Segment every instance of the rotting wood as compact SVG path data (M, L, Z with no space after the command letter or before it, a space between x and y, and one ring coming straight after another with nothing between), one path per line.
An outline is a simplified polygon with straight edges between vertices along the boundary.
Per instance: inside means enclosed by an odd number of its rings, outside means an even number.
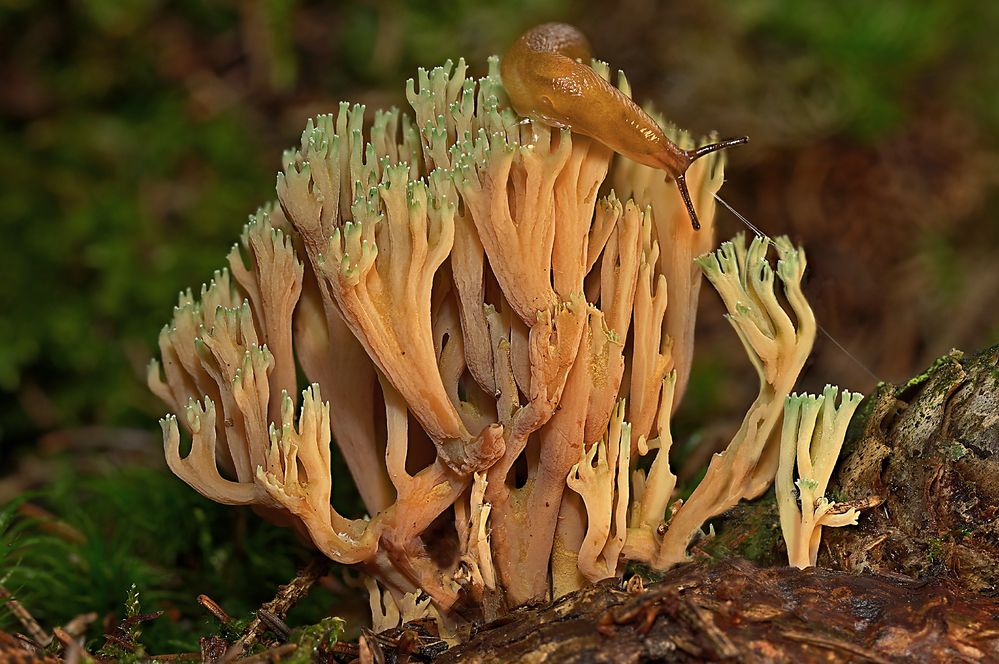
M899 662L999 661L999 603L994 599L967 592L942 579L926 582L818 569L760 568L745 560L731 559L716 563L704 561L679 567L637 594L624 591L618 583L606 582L587 588L544 607L519 611L512 621L481 626L467 642L443 654L434 663L595 662Z

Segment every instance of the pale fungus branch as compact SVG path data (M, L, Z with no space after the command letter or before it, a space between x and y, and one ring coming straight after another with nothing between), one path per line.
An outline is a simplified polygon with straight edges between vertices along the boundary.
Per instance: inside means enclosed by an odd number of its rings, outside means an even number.
M784 407L784 416L775 486L783 536L787 547L789 564L801 568L816 565L822 526L837 527L856 524L859 514L854 506L844 509L824 496L841 449L848 425L862 398L860 394L843 391L839 405L835 403L840 392L837 387L827 386L821 396L793 395L787 397Z
M678 480L669 467L669 454L673 441L669 421L674 401L676 374L674 370L663 381L662 396L657 419L657 438L647 441L645 435L639 436L636 447L637 456L645 457L650 451L656 450L656 454L648 470L636 469L632 471L632 495L625 552L627 558L651 564L659 549L667 524L667 508ZM683 503L678 499L673 506L674 513Z
M303 522L312 541L329 559L344 563L354 563L369 559L377 547L378 522L344 519L330 503L332 480L330 473L330 405L321 402L319 385L313 385L303 392L303 401L297 427L294 422L294 406L289 394L282 395L280 424L271 424L269 433L270 445L266 464L257 466L257 479L274 501Z
M694 259L712 250L715 245L714 231L715 195L724 183L724 152L694 162L686 173L686 181L702 224L700 230L692 229L685 204L672 182L662 177L661 171L620 157L611 177L618 196L631 198L642 208L650 208L653 222L653 237L660 249L654 260L655 273L664 277L669 296L669 306L666 312L663 335L673 341L672 366L677 372L677 404L683 396L691 369L697 306L700 292L701 271L696 267ZM653 114L666 129L667 136L683 148L692 148L695 144L693 138L665 123L661 116Z
M185 409L186 422L194 437L190 453L183 459L180 455L180 435L176 416L170 415L161 420L167 464L174 473L207 498L223 504L246 505L260 501L260 491L254 484L227 480L220 473L216 464L216 434L214 424L216 420L215 404L206 396L204 406L193 400Z
M228 257L229 267L238 284L247 293L255 319L255 327L261 331L261 343L266 344L275 359L275 370L270 379L270 397L271 411L268 417L273 421L279 414L282 393L296 394L297 390L292 337L292 317L301 293L304 270L303 264L296 258L290 236L280 227L286 225L281 209L261 208L245 227L241 239L241 245L252 262L253 270L245 267L239 245L233 247Z
M796 318L796 326L781 306L775 291L774 270L766 260L768 242L757 236L747 248L741 235L717 251L698 258L698 263L721 296L729 312L728 316L760 378L759 394L747 413L741 426L725 450L712 457L705 476L671 520L654 563L655 567L664 568L685 560L688 544L707 520L731 508L742 499L755 497L760 490L759 474L766 478L766 485L772 481L777 468L770 464L758 468L766 446L781 417L784 400L790 393L814 342L815 319L800 289L805 263L804 252L795 248L783 237L776 244L778 260L776 274Z
M465 153L457 166L455 183L467 207L495 276L504 293L509 295L509 304L525 324L533 326L538 312L547 310L557 302L551 279L553 250L555 234L555 207L554 184L571 153L571 140L567 131L557 133L549 127L540 125L532 128L536 133L534 143L526 146L513 143L502 132L488 136L482 130L474 142L464 145ZM519 191L512 205L508 191L510 183Z
M625 542L627 508L629 500L629 478L631 438L631 425L624 421L625 403L621 401L612 416L606 436L587 450L583 450L579 462L572 467L566 479L569 488L582 496L586 508L587 530L579 551L577 562L580 572L591 582L615 576L620 554Z
M480 602L485 591L496 591L496 573L493 565L488 524L492 505L485 501L487 479L485 474L476 473L471 488L468 509L463 501L455 503L455 523L461 548L461 564L465 566L465 582Z

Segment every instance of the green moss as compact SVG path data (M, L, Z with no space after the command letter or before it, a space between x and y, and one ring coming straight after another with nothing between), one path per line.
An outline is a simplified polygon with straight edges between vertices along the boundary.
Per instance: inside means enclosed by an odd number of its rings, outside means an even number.
M328 652L330 647L338 642L344 631L345 622L337 617L327 617L316 624L296 629L291 634L289 641L298 645L298 647L291 656L282 660L288 664L307 664L313 661L318 661L318 657Z
M642 563L632 561L628 561L625 567L623 578L628 579L633 576L637 576L641 577L644 583L648 584L657 582L663 580L666 576L666 571L658 571Z
M197 651L200 636L217 632L231 640L241 633L246 621L235 620L225 628L210 623L208 612L195 601L202 592L217 601L232 616L251 616L261 604L271 599L278 586L289 581L312 554L285 529L272 526L248 510L215 504L200 496L175 477L157 469L126 469L109 478L82 478L68 472L43 491L0 509L0 569L5 569L3 583L45 627L63 624L84 612L123 617L122 602L133 586L142 594L144 611L166 611L164 616L142 625L141 641L147 653ZM335 598L318 586L295 609L295 619L308 625L326 617ZM54 519L28 519L19 515L18 505L26 500L55 514ZM88 631L88 644L93 647L102 644L103 628L98 620ZM16 618L0 606L0 629L16 628Z
M970 537L974 534L974 529L970 526L963 526L951 532L957 541L963 540Z
M928 381L931 376L943 366L951 364L962 357L963 354L958 351L952 351L950 354L939 357L922 373L910 379L896 390L896 394L900 395L922 385Z
M142 615L138 589L134 583L129 590L124 605L125 616L110 631L105 634L105 642L98 652L98 657L111 659L118 662L140 662L149 660L146 649L141 640L142 632L142 623L159 617L163 612Z
M766 494L751 503L738 505L716 522L717 532L716 536L705 541L701 548L713 558L720 559L732 556L740 556L757 563L767 565L782 565L787 563L783 555L783 540L779 524L775 493L772 488Z
M964 457L968 452L967 448L959 443L954 443L946 448L946 452L951 461L957 461Z
M991 21L979 12L979 22L970 20L971 5L963 3L914 3L908 0L888 0L874 4L852 0L834 3L799 3L792 0L759 0L749 3L737 3L731 11L741 25L776 54L783 54L788 63L785 86L800 86L796 92L801 98L828 95L835 123L856 137L873 140L902 125L907 118L906 92L923 83L927 70L939 65L949 50L959 44L973 34L986 34L985 25ZM816 88L813 81L825 82L825 87Z
M932 564L944 558L946 544L950 538L945 534L944 536L931 538L928 545L927 552L928 559Z

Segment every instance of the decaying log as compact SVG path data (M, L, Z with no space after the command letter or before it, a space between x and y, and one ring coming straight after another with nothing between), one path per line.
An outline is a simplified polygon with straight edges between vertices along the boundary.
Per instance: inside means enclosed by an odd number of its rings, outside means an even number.
M717 563L702 561L671 570L665 578L635 593L608 582L582 590L545 607L521 610L502 620L482 626L466 643L449 651L434 662L506 663L519 661L580 663L585 662L901 662L999 661L999 605L995 600L964 591L945 579L926 582L817 569L760 568L745 560L730 559Z
M868 416L845 457L833 487L838 498L853 499L875 494L883 499L881 506L862 515L858 527L837 529L825 538L826 554L818 563L847 571L869 571L881 574L901 574L916 578L946 578L968 590L994 594L999 587L999 351L999 345L968 357L956 350L936 362L927 372L900 389L882 385L869 401Z

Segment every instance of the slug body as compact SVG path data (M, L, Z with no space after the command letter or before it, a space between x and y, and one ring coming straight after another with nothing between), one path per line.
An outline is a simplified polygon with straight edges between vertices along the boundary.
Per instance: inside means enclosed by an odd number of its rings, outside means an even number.
M684 178L687 168L698 158L712 152L749 141L747 137L723 141L691 150L682 149L666 137L661 127L632 100L597 74L590 66L591 53L588 41L579 30L567 24L547 23L536 27L523 34L507 51L501 61L501 76L514 110L519 114L554 126L570 128L574 132L588 136L632 160L666 172L676 183L695 230L700 227Z

